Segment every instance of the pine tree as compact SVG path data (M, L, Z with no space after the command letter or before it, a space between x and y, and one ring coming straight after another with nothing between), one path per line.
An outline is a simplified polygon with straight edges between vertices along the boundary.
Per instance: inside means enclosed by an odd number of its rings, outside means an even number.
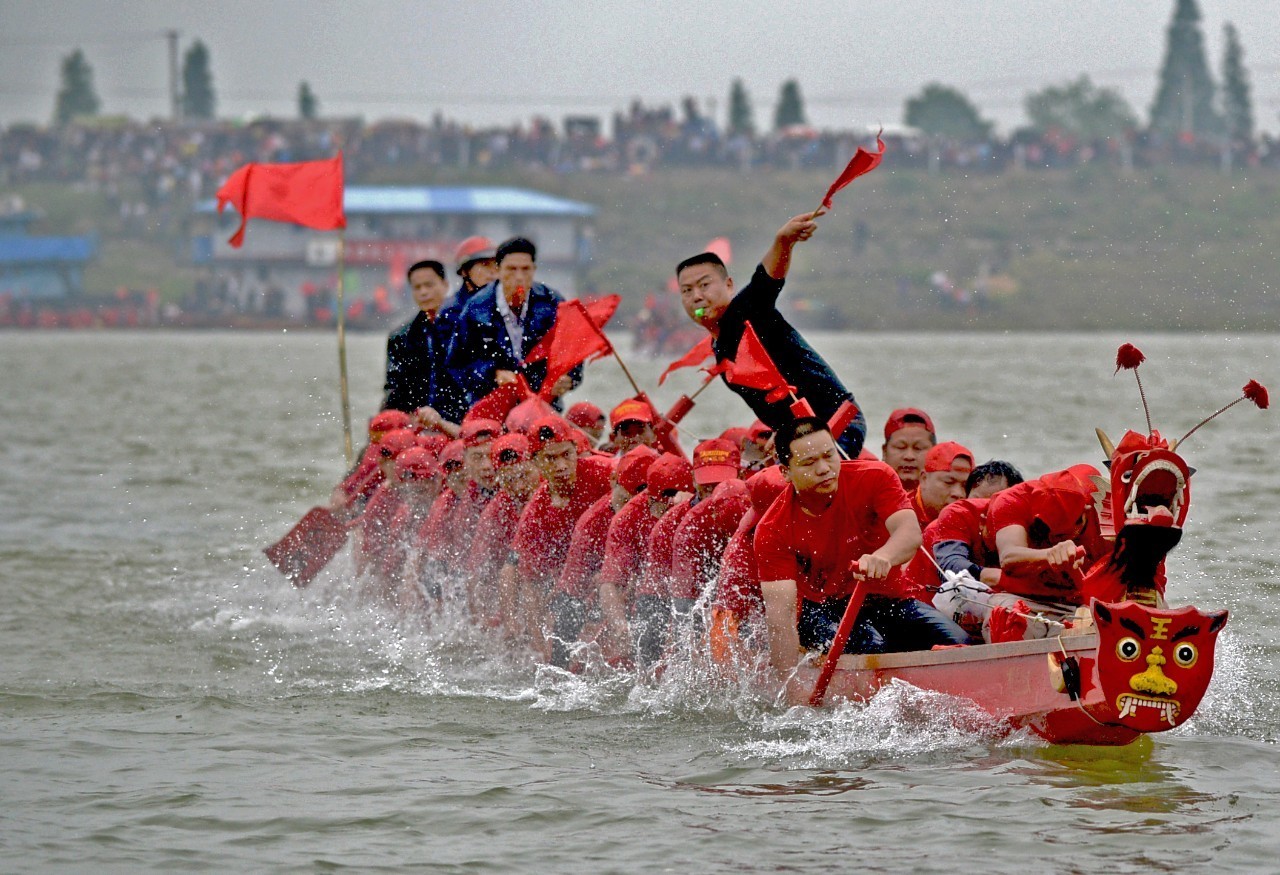
M1224 28L1225 46L1223 64L1223 112L1226 131L1231 140L1238 143L1249 143L1253 137L1254 123L1249 79L1243 63L1243 52L1236 29L1228 22Z
M752 107L749 96L741 79L734 79L731 88L729 103L729 130L731 134L753 136L755 131Z
M794 79L789 79L783 83L775 114L774 129L781 130L791 125L807 125L803 103L798 82Z
M297 99L299 117L309 121L317 118L319 110L319 103L308 82L302 81L299 86Z
M202 41L197 40L184 55L182 74L183 89L182 102L184 116L188 118L211 119L215 116L216 99L210 67L208 50Z
M1174 14L1167 32L1166 52L1160 75L1158 90L1151 112L1150 126L1152 130L1170 136L1189 133L1201 136L1219 134L1222 129L1221 119L1214 109L1215 88L1206 59L1203 37L1199 26L1200 14L1195 0L1176 0Z
M93 71L81 50L77 49L72 53L64 58L61 65L61 86L56 96L55 111L55 122L63 125L74 118L97 115L100 107L100 102L93 85Z

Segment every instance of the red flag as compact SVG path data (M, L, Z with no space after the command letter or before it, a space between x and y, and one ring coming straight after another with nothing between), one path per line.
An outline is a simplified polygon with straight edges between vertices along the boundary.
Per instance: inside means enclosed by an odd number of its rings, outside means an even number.
M547 372L539 395L546 399L556 381L567 374L576 366L591 359L609 354L613 351L612 346L581 301L574 299L563 303L559 306L555 326L555 335L550 344L547 354Z
M613 294L581 303L591 318L596 327L602 330L614 315L621 301L621 295ZM530 351L525 360L526 364L539 361L547 357L548 352L554 342L555 324L546 334ZM556 325L559 321L560 310L564 308L568 302L562 302L558 308Z
M725 372L727 381L732 384L767 391L766 402L776 403L794 392L766 351L750 323L747 322L733 361L722 363L719 369Z
M717 237L708 242L704 251L717 255L727 267L732 261L732 249L730 240L726 237Z
M658 379L658 384L662 385L669 374L675 370L683 368L696 366L714 354L713 343L713 338L708 334L693 347L683 356L670 364Z
M832 200L834 195L852 182L856 178L873 170L879 165L884 155L885 145L881 138L882 131L877 134L878 153L870 153L861 147L857 148L855 154L839 177L832 183L822 201L822 206L828 210L832 208Z
M254 217L298 224L318 230L332 230L346 227L343 200L344 189L342 155L340 151L333 159L298 163L249 163L236 170L216 193L219 214L229 202L240 215L240 226L228 242L238 249L242 244L248 219Z

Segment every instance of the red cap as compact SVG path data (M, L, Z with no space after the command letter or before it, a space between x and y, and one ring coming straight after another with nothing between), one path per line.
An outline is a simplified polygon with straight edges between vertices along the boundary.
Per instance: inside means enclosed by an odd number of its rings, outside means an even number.
M974 463L974 454L969 449L954 441L947 441L936 445L929 450L925 457L924 472L940 472L952 470L957 459L962 458L967 460L971 469Z
M378 443L381 457L394 457L401 452L417 445L416 435L411 429L401 428L385 432Z
M647 446L641 446L633 449L621 457L615 470L617 482L630 493L635 494L642 488L646 486L650 468L659 456L658 452Z
M604 417L604 413L600 408L589 402L577 402L570 407L565 416L568 422L580 428L595 427Z
M432 432L426 432L417 434L416 441L418 446L427 450L437 459L445 447L449 442L449 438L443 434Z
M777 497L785 491L789 483L780 465L773 465L751 476L746 482L752 505L757 514L762 515L767 511Z
M757 418L748 428L747 436L750 440L760 442L765 441L772 435L774 430Z
M647 424L652 424L654 420L653 413L649 405L637 399L627 399L622 402L611 411L609 418L611 430L628 421L637 421Z
M561 417L557 416L545 416L532 423L529 433L530 446L532 453L536 454L541 452L547 444L557 442L572 442L576 444L574 435L579 433Z
M665 453L651 463L648 472L647 493L656 497L669 490L688 492L693 490L693 471L690 462L683 457L670 453Z
M587 435L577 428L573 428L571 436L576 448L580 454L586 454L592 452L593 446Z
M489 442L503 434L503 428L500 422L488 419L475 419L462 423L459 438L466 448L476 447Z
M693 481L698 485L717 483L738 478L739 474L741 453L739 448L730 441L719 438L714 438L699 443L695 448L693 455Z
M932 434L936 433L933 421L927 413L917 408L901 408L893 411L886 422L884 429L885 440L888 441L895 432L905 427L912 426L922 426Z
M530 443L527 437L522 434L507 434L495 439L491 444L490 453L491 460L495 469L527 461L531 458Z
M454 258L459 264L457 271L458 275L462 275L471 264L476 261L494 259L496 255L496 246L489 238L477 235L466 238L459 244Z
M432 453L428 450L421 447L411 447L398 454L395 458L395 468L396 476L401 480L426 480L441 476L441 472Z
M447 471L451 465L463 466L465 459L465 448L461 440L452 440L441 452L439 458L440 465Z
M405 429L410 427L413 421L411 416L403 411L391 409L387 409L379 412L370 420L368 428L369 432L385 432L397 429Z
M744 427L731 427L724 430L719 437L720 439L729 441L741 448L748 435L748 429Z

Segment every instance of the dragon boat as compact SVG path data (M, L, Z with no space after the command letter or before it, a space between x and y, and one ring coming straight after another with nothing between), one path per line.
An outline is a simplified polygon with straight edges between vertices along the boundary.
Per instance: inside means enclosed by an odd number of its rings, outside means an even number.
M1179 541L1189 508L1191 468L1176 450L1195 430L1236 404L1248 399L1264 410L1269 405L1266 388L1250 380L1243 395L1206 418L1175 442L1166 439L1148 425L1147 435L1128 430L1117 444L1097 429L1109 477L1094 477L1094 506L1102 532L1113 548L1085 573L1080 590L1090 598L1076 625L1061 636L914 652L839 656L822 701L865 700L895 680L969 701L1013 730L1026 729L1053 744L1125 745L1144 734L1171 730L1194 716L1213 676L1216 641L1229 616L1226 610L1206 611L1193 606L1167 608L1164 599L1164 558ZM821 664L801 664L787 684L787 701L793 705L811 704L821 691ZM1145 357L1127 343L1117 354L1117 369L1136 369Z

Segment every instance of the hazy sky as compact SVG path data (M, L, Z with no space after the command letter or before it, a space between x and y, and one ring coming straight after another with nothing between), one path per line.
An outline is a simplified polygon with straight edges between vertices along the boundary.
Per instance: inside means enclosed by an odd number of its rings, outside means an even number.
M1023 122L1022 101L1026 91L1088 72L1097 83L1118 87L1144 119L1153 95L1173 0L931 0L814 0L797 3L715 0L672 2L396 2L317 0L0 0L0 123L51 118L60 58L79 45L92 65L104 112L149 117L168 114L166 29L179 30L184 51L196 37L209 45L220 116L294 115L298 82L308 80L327 114L428 119L435 111L473 123L524 121L537 112L558 121L568 112L605 115L633 99L673 103L687 93L713 105L723 122L731 79L741 76L754 100L757 124L768 127L781 81L797 77L814 125L848 127L901 122L903 101L931 80L959 87L1004 131ZM1276 4L1270 0L1200 0L1206 44L1215 78L1221 69L1222 24L1230 20L1239 29L1253 84L1256 122L1265 131L1280 128L1280 40L1275 39Z

